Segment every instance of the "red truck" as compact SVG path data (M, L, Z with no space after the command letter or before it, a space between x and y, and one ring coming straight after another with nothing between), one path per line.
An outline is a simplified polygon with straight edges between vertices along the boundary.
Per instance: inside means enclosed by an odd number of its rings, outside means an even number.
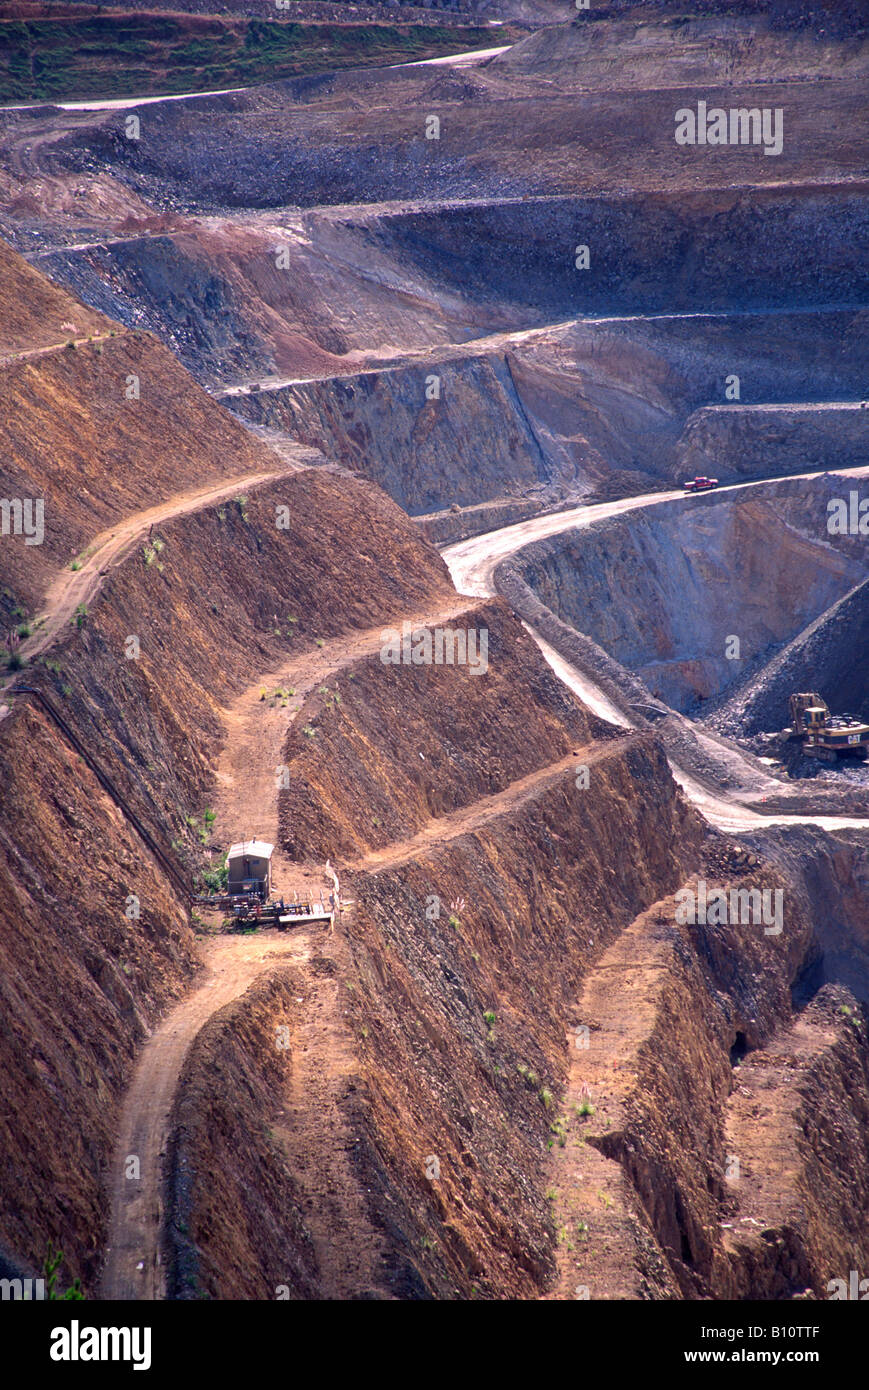
M709 490L718 486L718 479L707 477L702 475L698 475L693 479L685 482L684 489L687 492L697 492Z

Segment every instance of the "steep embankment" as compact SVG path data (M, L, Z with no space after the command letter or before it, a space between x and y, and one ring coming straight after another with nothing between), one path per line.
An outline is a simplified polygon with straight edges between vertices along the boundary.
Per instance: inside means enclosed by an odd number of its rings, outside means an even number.
M199 945L206 957L206 974L166 1016L148 1040L123 1101L112 1169L109 1241L99 1287L101 1299L153 1299L166 1297L167 1234L164 1222L162 1159L173 1139L173 1162L184 1143L183 1118L172 1119L173 1101L182 1069L188 1077L196 1062L187 1056L194 1043L199 1051L217 1030L211 1017L223 1009L235 1020L238 1010L234 1003L248 988L281 999L282 991L266 979L281 962L289 964L305 959L305 933L282 936L270 932L264 936L222 935ZM233 1076L233 1081L261 1103L271 1081L266 1053L265 1069L245 1077ZM244 1149L239 1133L233 1133L221 1161L225 1172L238 1171ZM254 1258L248 1270L235 1266L225 1272L230 1280L249 1280L257 1264ZM245 1206L243 1178L232 1208L234 1217ZM132 1181L127 1160L132 1153L139 1159L139 1174ZM231 1053L231 1041L226 1037L221 1048L224 1066ZM174 1213L178 1239L186 1228L182 1214ZM278 1065L283 1058L272 1037L273 1050ZM253 1222L253 1228L262 1239L263 1223ZM214 1145L217 1131L211 1130L209 1138ZM182 1173L185 1160L176 1158Z
M39 1271L51 1241L65 1252L64 1281L78 1275L92 1292L105 1234L104 1171L114 1144L119 1099L128 1081L135 1056L161 1012L177 996L195 968L193 940L185 915L160 870L89 771L45 715L22 704L0 727L0 746L6 778L0 816L0 990L5 1025L0 1040L5 1102L0 1127L5 1158L0 1193L4 1243L16 1264Z
M375 481L412 514L509 498L529 500L593 493L597 499L638 493L706 469L725 481L800 471L828 462L860 462L869 416L857 406L784 405L777 411L760 402L810 402L820 397L858 397L863 388L866 356L859 345L864 315L857 311L808 311L790 314L666 316L652 320L618 317L494 335L459 349L418 351L412 361L382 369L267 386L261 391L228 395L225 402L244 419L270 426L318 448ZM715 405L735 376L743 404Z
M379 845L380 871L353 870L348 891L355 904L333 939L320 947L335 988L319 1024L343 1060L313 1129L309 1096L289 1081L272 1097L264 1119L301 1167L304 1217L318 1252L327 1246L325 1223L334 1203L351 1248L370 1252L353 1267L326 1271L321 1288L382 1297L530 1295L541 1288L551 1267L551 1237L543 1188L543 1164L563 1058L561 1010L566 992L603 936L680 878L702 830L677 797L659 752L641 741L583 746L589 719L555 683L527 638L497 604L481 610L491 635L489 673L357 663L298 717L308 715L310 734L290 735L291 790L280 794L296 854ZM204 1181L205 1134L230 1123L228 1098L214 1082L216 1059L199 1065L186 1120L185 1209L196 1244L195 1267L211 1289L226 1258L224 1231L208 1219L208 1212L229 1212L235 1178L219 1171ZM273 1171L273 1146L252 1114L245 1125L251 1151L249 1203L267 1203L269 1225L289 1221L299 1195L257 1175ZM273 1017L258 1000L241 1003L246 1021L231 1064L249 1066L253 1055L243 1036L262 1033ZM290 1029L291 1072L311 1070L303 1052L308 1000L284 1014ZM423 844L395 839L440 812L442 827ZM314 1171L333 1173L339 1133L351 1135L339 1176L312 1186ZM586 756L591 786L580 790L575 768ZM522 777L535 766L547 774ZM324 804L333 812L324 829Z
M867 1255L866 1226L869 1198L866 1181L869 1086L865 1023L847 990L827 986L787 1030L739 1066L726 1114L725 1137L734 1207L716 1282L722 1298L784 1298L810 1290L816 1298L829 1298L836 1279L847 1287L851 1269L864 1267Z
M79 334L99 334L112 327L102 315L87 307L32 268L0 238L0 309L2 313L2 358L20 351L39 349L62 343Z
M197 835L223 730L219 707L261 667L276 666L280 654L356 624L367 627L387 613L419 606L420 597L449 592L441 564L392 505L372 490L319 473L305 473L262 488L243 502L207 510L161 527L162 550L134 554L108 577L91 613L26 674L29 682L48 689L76 734L170 857L197 857ZM38 1266L49 1239L62 1233L70 1271L92 1282L105 1216L99 1183L110 1156L119 1096L130 1074L134 1051L158 1013L192 968L190 935L146 855L55 729L19 699L0 727L4 765L16 770L0 813L0 833L16 878L5 884L3 937L7 980L15 983L9 999L9 1153L16 1156L27 1135L29 1173L34 1174L32 1110L82 1113L82 1130L57 1116L67 1134L59 1153L81 1176L80 1194L58 1178L47 1195L33 1177L33 1202L22 1201L20 1184L3 1185L3 1211L24 1213L7 1222L19 1258ZM61 1028L50 1023L61 994L77 997L77 1010ZM68 1030L83 1038L80 1062L71 1070ZM82 1084L101 1106L97 1124L77 1092ZM363 559L375 544L392 557L391 568ZM290 530L282 533L274 525L277 505L290 507ZM22 1061L34 1050L46 1060L41 1073ZM126 642L131 634L140 640L139 656L128 660ZM58 1152L50 1127L40 1127L54 1154ZM350 535L358 536L352 561L345 550ZM125 919L135 893L139 918Z
M863 311L796 310L792 312L708 313L574 322L532 335L511 346L513 380L538 440L565 477L592 483L598 496L622 496L707 471L725 482L815 469L830 455L830 441L841 432L844 451L861 439L865 427L848 406L816 409L814 402L858 402L865 378ZM714 456L706 460L693 447L695 431L715 444ZM781 434L797 447L791 456L782 446ZM782 413L765 411L767 403L781 403ZM738 402L727 397L738 381ZM811 448L823 449L816 461Z
M840 494L843 480L836 477L785 483L744 497L700 499L658 506L652 512L599 522L579 535L553 538L523 555L521 574L542 601L560 617L577 626L617 660L637 673L656 697L683 711L731 686L764 661L864 577L865 569L855 538L828 536L827 499ZM732 574L732 556L740 556L739 572ZM728 576L727 598L722 598L722 577Z
M45 691L86 759L79 757L39 704L13 692L0 727L0 751L8 775L0 815L4 1016L4 1150L9 1158L0 1187L0 1214L14 1263L39 1269L51 1240L65 1248L64 1278L79 1275L92 1290L106 1231L105 1194L121 1101L138 1049L197 965L185 912L128 821L135 815L169 864L198 863L208 828L201 819L224 729L220 706L249 684L256 671L323 638L453 594L441 561L396 508L375 489L324 473L294 473L191 512L189 499L102 578L91 601L17 680ZM39 379L8 397L4 428L16 448L16 482L27 497L44 488L56 544L28 547L18 534L3 539L4 556L20 546L19 590L39 594L73 546L87 545L97 527L113 520L124 526L147 498L173 496L180 480L235 476L246 456L260 469L271 457L179 370L162 346L130 337L112 342L126 365L145 367L139 401L100 395L100 355L51 354L39 359ZM32 370L21 362L6 373Z
M129 14L98 13L7 19L0 25L0 99L6 102L33 102L201 91L218 86L231 87L345 67L378 66L481 47L491 36L486 27L432 25L282 23L271 14L263 20L246 16L168 14L158 11Z
M466 506L507 495L540 490L551 480L551 472L516 392L507 358L500 353L457 361L439 359L408 367L295 384L280 389L232 398L232 404L245 419L275 427L339 459L344 465L372 479L411 514L432 511L453 503Z
M869 716L869 670L869 580L864 580L804 629L765 666L759 676L734 693L710 718L709 723L729 736L747 738L762 732L774 732L784 727L789 697L793 692L823 688L820 692L835 713L849 712L864 720Z
M801 1004L825 983L840 983L850 989L863 1006L869 1003L869 916L866 909L869 892L869 848L863 831L842 832L834 836L819 837L811 826L784 830L770 829L763 836L764 853L773 858L790 882L792 890L813 922L817 947L796 987L795 996Z
M354 1176L358 1135L340 1105L358 1084L352 1037L346 1027L346 951L336 937L298 929L293 935L294 949L306 958L297 967L278 971L210 1021L194 1043L180 1078L168 1154L170 1297L287 1299L379 1297L379 1236L366 1216L363 1194Z
M320 1267L319 1293L374 1297L575 1296L579 1284L594 1296L731 1297L758 1288L771 1298L824 1289L843 1258L863 1259L864 1157L857 1138L867 1092L859 1081L865 1050L848 992L822 996L803 1020L792 1016L791 993L817 987L820 961L835 980L841 962L811 928L819 902L836 902L837 923L856 944L861 913L852 875L865 851L830 841L822 860L801 831L785 833L792 850L769 865L745 848L707 839L675 795L659 749L645 737L575 751L591 774L585 787L572 766L503 802L497 795L446 813L406 843L389 842L340 875L353 903L335 937L321 941L319 974L330 983L313 1019L324 1055L342 1057L340 1070L319 1079L316 1128L311 1120L310 998L241 1001L226 1040L233 1070L245 1075L279 1022L287 1025L291 1078L236 1110L220 1082L215 1033L182 1090L186 1280L219 1294L222 1268L254 1248L252 1231L238 1248L230 1213L240 1191L236 1169L202 1180L211 1132L239 1133L253 1178L243 1200L271 1232L305 1226L319 1262L338 1221L340 1269ZM394 741L397 764L410 770L420 736L410 716L445 709L444 689L418 683L406 668L408 740L382 715L393 697L356 665L293 764L316 810L323 785L360 820L376 745ZM669 892L699 865L699 876L746 892L782 893L781 931L766 932L762 920L680 927ZM522 664L536 696L509 682L498 702L501 742L518 711L550 702L530 655ZM308 1239L296 1233L285 1278L275 1249L265 1251L262 1278L307 1297L298 1261ZM763 1113L746 1101L737 1064L747 1050L765 1091ZM418 814L419 789L395 779L391 793L411 824ZM823 1127L814 1122L820 1085L831 1087ZM786 1141L798 1145L799 1165L775 1163ZM455 670L442 673L464 688L481 679ZM754 1225L773 1232L768 1241L751 1236ZM815 1177L835 1170L833 1189Z
M785 984L813 948L808 923L784 881L782 937L766 934L760 925L679 929L671 900L640 916L586 975L576 1009L577 1034L563 1124L563 1146L554 1151L555 1215L562 1229L556 1297L788 1298L808 1292L824 1298L829 1280L849 1260L865 1260L865 1145L858 1132L867 1101L864 1030L848 990L829 987L793 1020ZM735 855L724 883L776 886L768 870L740 869ZM733 965L733 952L750 965L752 984ZM829 1098L819 1123L816 1107L824 1086ZM851 1192L853 1208L842 1201L843 1189Z
M24 535L4 540L4 607L7 618L16 606L32 616L58 569L77 561L95 535L127 516L192 489L244 474L285 471L281 461L257 442L183 372L169 352L149 334L122 332L99 343L71 346L0 367L1 440L0 489L4 497L42 500L44 511L44 538L41 544L27 544Z
M358 368L363 349L374 353L386 342L388 351L469 337L475 321L459 301L439 298L435 280L421 275L397 288L388 257L378 256L354 228L336 227L317 215L285 210L279 217L247 212L242 218L175 218L171 231L86 242L82 249L60 249L40 256L41 266L77 294L130 326L147 326L160 336L201 381L229 384L275 373L283 377L322 376Z
M290 785L279 796L280 832L285 848L296 858L349 860L407 838L432 819L502 790L533 771L551 766L607 728L580 708L556 681L515 618L497 601L468 611L448 626L472 643L478 665L483 643L487 668L473 674L469 665L384 664L379 654L342 672L338 680L305 703L290 733L285 753ZM343 773L348 761L354 772L349 785Z
M730 482L762 473L767 476L822 469L856 467L864 464L869 453L869 409L861 403L820 404L709 407L700 409L689 418L677 445L672 480L703 474Z
M358 905L348 930L357 972L351 1006L363 1062L368 1105L353 1109L364 1129L360 1167L377 1220L400 1234L387 1254L386 1277L397 1293L432 1296L535 1296L545 1287L552 1273L554 1236L545 1189L545 1161L564 1075L566 1017L572 989L605 937L623 925L660 883L681 878L681 859L696 843L696 827L673 800L655 750L637 747L609 752L591 767L589 789L578 790L573 772L497 821L396 869L352 880ZM627 787L646 786L649 795L638 799Z
M736 189L679 194L661 193L592 198L572 196L419 208L388 214L369 214L364 230L378 252L388 251L410 273L437 274L442 290L461 293L474 304L515 303L527 310L529 325L587 314L664 313L793 307L851 307L866 297L867 277L853 266L849 251L868 215L865 189L849 188ZM589 247L589 269L576 269L576 245ZM686 264L684 249L689 242L693 251ZM803 251L809 244L814 255L807 260Z
M778 16L788 21L777 28L774 4L759 6L739 0L693 3L690 15L670 0L656 0L642 7L641 23L631 0L607 0L569 23L549 24L492 60L492 68L513 78L550 77L555 71L564 82L587 89L634 88L643 91L666 85L685 87L768 82L774 78L790 81L862 77L869 61L866 42L837 43L833 40L866 29L854 4L832 8L802 5L802 31L792 29L800 6L782 3ZM819 44L816 26L820 23L827 42Z
M529 776L519 730L539 761L559 750L552 691L526 638L516 641L518 665L508 660L513 623L491 604L462 621L492 633L490 673L357 663L301 708L307 731L291 734L287 752L293 788L281 796L295 854L366 852L340 876L353 901L336 937L320 944L332 999L318 1015L318 1036L343 1057L341 1075L327 1084L316 1137L298 1080L273 1091L264 1118L251 1112L245 1124L252 1172L304 1171L301 1189L256 1182L245 1202L268 1207L268 1228L303 1217L319 1259L335 1214L358 1256L322 1274L319 1288L372 1297L574 1296L578 1284L596 1296L723 1297L758 1286L774 1298L826 1287L832 1261L865 1255L855 1212L812 1182L829 1163L824 1135L851 1136L867 1092L844 1085L865 1045L841 1011L831 1032L827 994L800 1020L792 1016L791 990L802 991L826 948L812 932L816 893L799 887L786 862L768 864L744 848L708 838L675 796L661 752L647 737L597 743ZM201 1058L189 1098L185 1210L196 1233L188 1274L216 1290L235 1178L207 1185L190 1176L205 1159L207 1130L230 1123L211 1052ZM670 893L700 861L699 877L748 893L782 894L781 930L759 920L681 927ZM737 1063L747 1048L765 1074L773 1105L740 1137L733 1113L742 1103ZM470 727L483 728L501 753L498 791L475 770ZM863 1151L843 1136L839 1184L862 1210ZM294 1069L310 1075L304 1007L285 1009ZM275 1017L256 999L241 1002L238 1032L259 1036ZM788 1132L797 1135L799 1184L768 1161ZM812 1122L813 1095L826 1076L835 1096L823 1135ZM465 768L460 790L435 761L445 719L451 765ZM852 936L858 919L843 893L851 871L840 862L842 923ZM233 1066L250 1067L252 1043L233 1047ZM734 1153L744 1165L745 1190L733 1189ZM803 849L803 874L829 871ZM768 1243L751 1238L753 1222L774 1230ZM497 713L491 726L481 718L483 691ZM328 1182L312 1186L312 1170L330 1172ZM288 1275L287 1286L304 1298L304 1283ZM854 1008L841 988L834 1007ZM401 691L401 732L392 713Z
M27 673L28 682L52 691L74 729L161 843L190 841L191 816L196 823L209 795L216 752L224 735L220 707L285 658L336 634L369 627L385 616L417 610L426 600L451 593L442 563L391 503L371 487L311 469L262 484L236 499L177 518L160 527L157 544L145 543L106 576L97 601ZM358 537L357 554L346 550L350 535Z

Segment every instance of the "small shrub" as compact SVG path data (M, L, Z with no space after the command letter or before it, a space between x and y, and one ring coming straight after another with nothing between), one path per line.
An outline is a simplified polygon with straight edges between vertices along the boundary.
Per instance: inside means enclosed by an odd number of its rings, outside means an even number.
M221 893L226 889L228 877L227 857L225 852L216 866L204 872L202 881L210 893Z
M48 1251L43 1264L43 1272L47 1288L47 1296L50 1301L80 1301L85 1299L85 1295L82 1289L80 1279L76 1278L68 1289L61 1293L57 1289L58 1272L64 1258L62 1250L54 1251L52 1242L49 1241Z
M568 1122L566 1116L560 1116L550 1124L550 1130L555 1136L560 1147L565 1147L567 1136L567 1128Z

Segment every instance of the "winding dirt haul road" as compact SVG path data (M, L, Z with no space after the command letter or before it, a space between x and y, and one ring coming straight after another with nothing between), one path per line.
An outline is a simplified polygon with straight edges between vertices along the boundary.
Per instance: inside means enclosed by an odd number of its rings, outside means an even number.
M441 551L459 593L480 598L493 597L497 592L494 575L498 564L536 541L586 527L599 520L676 501L691 503L694 499L681 490L630 497L602 504L593 504L530 519L446 547ZM811 824L828 831L869 827L869 816L857 817L764 813L711 786L706 786L669 758L671 771L685 794L710 823L723 831L744 831L776 825ZM530 625L524 624L552 669L561 681L599 716L627 729L635 726L625 708L617 706L585 673L554 650ZM771 778L763 785L749 762L733 750L733 759L739 762L745 783L757 782L759 795L777 785ZM781 480L765 479L720 487L710 496L752 490ZM869 466L838 470L842 477L851 479L869 476ZM807 479L824 476L824 470L792 476Z
M166 1296L159 1250L162 1220L160 1159L167 1143L169 1118L183 1062L191 1044L205 1023L280 959L301 964L310 951L306 933L289 937L225 937L207 943L205 980L169 1014L145 1046L124 1104L111 1186L110 1239L101 1287L104 1299L154 1299ZM21 647L28 659L45 652L72 618L77 604L94 599L110 564L119 564L152 526L212 504L290 471L284 467L240 476L204 489L192 490L125 519L92 540L79 571L62 570L48 592L37 631ZM490 532L447 548L443 554L457 588L456 604L435 615L412 615L419 626L459 616L470 599L495 595L494 572L499 561L540 539L592 524L600 519L684 499L680 490L573 508ZM397 844L355 866L373 871L402 861L497 815L535 788L541 779L556 779L565 770L559 763L468 809L459 816L436 821L403 844ZM671 761L672 773L690 799L715 826L734 831L786 824L814 824L825 830L868 826L869 818L765 815L702 785ZM329 651L315 651L295 659L280 674L280 681L291 678L300 698L328 675L378 648L378 631L355 632L329 643ZM250 713L259 706L259 687L276 683L275 674L260 677L227 714L228 736L218 780L230 805L239 760L257 744ZM586 676L528 628L557 677L596 713L626 730L633 727L631 719ZM271 740L256 784L262 818L276 829L276 795L268 790L276 755ZM729 492L753 489L775 480L760 480L720 489ZM128 1160L138 1158L140 1178L128 1178ZM869 468L847 470L842 476L865 477ZM291 713L278 733L284 737Z
M303 964L311 950L307 933L284 937L222 937L207 943L207 979L174 1009L145 1046L124 1104L111 1193L110 1243L101 1288L104 1299L158 1299L166 1296L160 1254L162 1215L160 1158L166 1147L172 1103L187 1050L208 1019L282 959ZM265 741L255 712L261 711L260 688L291 680L299 698L325 678L378 648L379 634L373 629L332 640L327 650L302 654L280 672L261 677L226 712L228 736L217 777L228 825L240 766L248 769L251 752L262 746L253 783L257 795L245 798L244 814L258 816L277 842L276 797L273 774L278 749L297 710L271 721L275 727ZM494 531L447 548L443 553L459 592L477 599L493 596L496 563L534 541L611 516L684 498L683 492L672 492L577 508ZM410 839L369 855L351 867L370 872L400 864L496 817L548 782L556 782L576 760L574 755L452 815L436 819ZM869 827L869 818L766 815L699 783L671 761L674 778L708 821L719 828L738 832L776 825L813 824L825 830ZM596 714L629 731L632 720L580 671L528 628L557 677ZM134 1182L125 1175L129 1155L139 1156L141 1177ZM457 595L456 605L435 619L457 618L466 606ZM734 491L763 485L757 481L721 490ZM291 865L281 863L279 878L291 872ZM599 753L604 757L618 745L609 743ZM869 470L848 470L848 476L864 476ZM127 523L140 535L142 521ZM65 580L65 606L70 600Z

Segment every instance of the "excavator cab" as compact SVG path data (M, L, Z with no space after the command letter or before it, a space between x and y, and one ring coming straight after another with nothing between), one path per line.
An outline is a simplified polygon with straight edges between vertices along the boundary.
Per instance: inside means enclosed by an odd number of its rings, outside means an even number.
M791 733L798 737L804 736L808 731L816 732L823 728L830 713L825 701L816 691L791 694L789 702L789 710L791 721Z
M811 706L803 711L803 721L804 727L808 732L817 733L823 730L826 726L828 715L827 711L824 707Z

